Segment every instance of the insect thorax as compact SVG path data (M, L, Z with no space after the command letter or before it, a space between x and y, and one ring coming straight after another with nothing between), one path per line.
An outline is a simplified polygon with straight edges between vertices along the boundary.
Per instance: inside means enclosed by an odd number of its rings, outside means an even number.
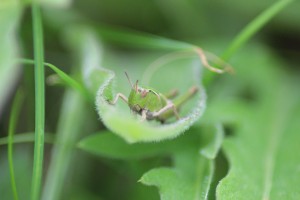
M164 98L161 97L160 94L157 93L150 89L146 89L142 88L139 87L137 92L136 90L132 89L128 99L128 104L131 110L135 111L133 112L141 113L142 110L146 110L152 112L158 111L159 110L163 107L164 107L166 103Z

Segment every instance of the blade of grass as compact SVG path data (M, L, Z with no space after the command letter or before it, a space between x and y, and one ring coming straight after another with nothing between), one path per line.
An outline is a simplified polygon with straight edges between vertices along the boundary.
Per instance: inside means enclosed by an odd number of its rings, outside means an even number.
M15 135L14 136L12 140L12 141L14 144L21 143L34 142L35 137L35 133L33 132L30 132L26 133L22 133ZM55 138L53 134L49 133L45 133L45 138L44 138L45 143L53 144L55 142ZM1 138L0 139L0 146L8 144L9 137L3 137Z
M218 73L231 72L233 71L229 65L225 62L219 58L217 59L219 63L219 67L223 64L222 68L216 68L210 65L205 54L210 54L210 57L218 57L213 54L205 51L200 47L193 44L181 41L174 40L154 35L131 30L131 31L106 26L102 25L99 27L99 25L94 25L100 28L97 29L103 40L120 45L124 45L126 47L146 48L150 49L167 50L185 51L197 55L201 61L202 65L211 71Z
M15 129L20 111L23 97L23 94L20 89L16 94L16 95L13 102L12 107L9 123L8 145L8 154L9 166L11 181L11 185L13 193L14 199L17 200L19 199L16 185L14 172L13 155L13 140Z
M66 187L68 176L73 173L74 168L72 164L77 163L79 155L74 150L81 135L86 133L94 124L90 117L94 117L88 114L87 104L79 93L73 90L67 89L64 95L59 118L56 137L57 141L52 149L51 161L49 166L41 199L46 200L54 200L66 198L66 194L73 193L73 190L69 191L70 186ZM72 56L72 60L74 64L74 74L78 74L78 68L87 70L91 66L96 66L100 64L99 55L101 58L100 51L96 50L88 43L79 46L66 42L67 46L70 50ZM65 40L71 39L73 35L70 35L67 28L64 37ZM76 34L75 44L76 43L81 41L79 34ZM81 30L88 31L89 28L83 29L81 26ZM84 71L82 74L83 79L85 78ZM87 90L90 85L86 85ZM78 53L83 51L84 54Z
M275 3L270 7L265 10L246 26L235 38L229 46L221 56L224 61L228 61L229 58L235 53L256 33L268 22L277 14L284 9L287 5L293 1L294 0L280 0Z
M39 200L40 192L42 177L44 145L44 134L45 112L45 94L44 71L44 58L43 39L43 35L41 14L40 8L37 2L33 0L32 5L32 10L33 32L34 49L35 79L35 138L34 153L33 170L32 181L31 196L31 200Z
M259 15L252 20L245 28L241 30L239 34L235 37L231 43L221 56L221 60L224 62L227 62L244 44L249 41L250 38L256 33L277 14L284 9L287 5L293 1L294 0L280 0L273 4ZM212 73L209 73L205 76L204 81L204 85L207 85L212 81L216 74ZM218 67L218 65L215 66Z
M177 50L192 49L196 48L196 46L188 43L183 42L165 38L159 36L143 33L141 33L137 31L120 29L118 28L114 28L110 26L101 25L101 26L98 24L94 26L99 28L96 30L98 31L102 38L103 39L112 43L114 43L126 46L133 47L131 46L142 48L158 49L173 50Z
M82 84L77 81L67 74L54 65L50 63L44 63L44 65L50 68L63 80L66 85L76 90L80 93L89 101L93 101L93 98ZM20 59L20 62L24 64L34 64L34 61L30 59Z

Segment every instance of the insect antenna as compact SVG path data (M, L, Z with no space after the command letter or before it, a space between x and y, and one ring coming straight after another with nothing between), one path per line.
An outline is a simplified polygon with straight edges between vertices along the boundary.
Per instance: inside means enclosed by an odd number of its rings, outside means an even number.
M138 83L139 81L137 80L135 85L135 89L137 93L138 91Z
M132 89L134 89L134 87L129 77L129 76L125 70L125 74L130 84Z

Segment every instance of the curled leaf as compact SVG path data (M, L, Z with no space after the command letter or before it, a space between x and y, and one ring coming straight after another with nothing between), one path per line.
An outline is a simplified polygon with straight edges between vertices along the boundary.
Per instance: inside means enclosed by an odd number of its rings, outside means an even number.
M80 46L81 51L78 52L79 56L84 64L83 73L83 79L89 91L94 95L96 94L96 108L101 119L104 124L109 130L118 135L130 143L139 142L160 141L166 139L173 138L179 135L189 128L203 113L205 108L206 98L205 90L200 83L201 78L200 67L200 62L198 58L179 58L163 64L155 73L150 75L149 82L145 86L153 88L158 92L165 93L173 89L178 89L181 93L185 93L191 87L195 86L199 89L194 97L181 109L179 114L182 119L175 121L168 121L165 125L155 121L147 121L141 122L139 118L131 113L129 107L123 102L118 102L114 105L110 105L109 101L113 100L116 94L121 92L127 96L130 86L124 74L126 70L131 77L143 78L142 73L147 71L145 66L149 66L149 61L153 61L158 55L152 52L142 53L122 52L110 51L107 49L103 50L95 34L91 31L75 28L72 32L74 37L69 37L75 44ZM99 66L100 62L102 66L109 66L109 69ZM161 52L156 51L160 57ZM142 79L141 84L146 83Z
M92 75L100 77L103 81L98 90L96 100L96 106L99 115L101 119L108 129L120 136L124 138L126 141L131 143L141 141L158 141L170 138L173 138L179 135L189 128L202 114L205 108L206 95L203 87L199 86L200 88L199 92L197 95L197 102L194 108L187 115L176 121L171 123L163 124L158 123L151 121L146 121L142 122L132 114L129 110L129 108L126 110L117 105L112 105L107 102L112 100L114 95L113 87L115 76L115 74L111 71L103 69L99 69L93 71Z

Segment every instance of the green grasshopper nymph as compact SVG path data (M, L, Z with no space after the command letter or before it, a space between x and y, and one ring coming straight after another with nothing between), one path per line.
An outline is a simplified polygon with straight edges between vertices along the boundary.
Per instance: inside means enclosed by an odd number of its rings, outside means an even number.
M177 96L177 91L175 90L165 95L162 94L151 89L148 89L138 86L138 79L134 85L133 85L126 71L125 74L131 86L131 90L130 94L128 98L122 93L118 93L113 101L109 103L115 105L120 97L124 102L126 102L131 110L135 113L141 115L142 118L141 121L148 120L157 120L163 123L168 119L174 116L178 119L180 119L178 112L178 109L188 100L197 93L198 89L196 86L191 87L188 92L177 98L174 101L170 100Z

